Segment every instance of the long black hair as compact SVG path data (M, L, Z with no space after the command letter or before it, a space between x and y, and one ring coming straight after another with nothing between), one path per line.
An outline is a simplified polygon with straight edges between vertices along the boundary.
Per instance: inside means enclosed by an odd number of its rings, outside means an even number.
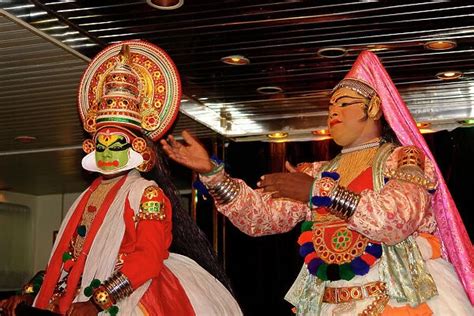
M382 116L381 118L382 132L381 134L383 141L391 143L398 145L402 145L401 144L397 137L395 133L390 126L383 115Z
M154 146L156 154L156 163L154 169L142 175L149 180L154 180L163 191L170 201L172 205L173 239L170 249L171 252L177 253L188 257L192 259L216 278L232 293L231 284L216 256L210 243L203 231L199 228L190 215L184 208L181 202L179 193L175 186L171 180L167 158L162 150L160 146Z

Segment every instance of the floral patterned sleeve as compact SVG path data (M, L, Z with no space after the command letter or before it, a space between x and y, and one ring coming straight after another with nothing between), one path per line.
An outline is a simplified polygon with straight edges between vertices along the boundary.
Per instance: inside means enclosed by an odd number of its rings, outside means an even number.
M355 212L348 222L349 227L374 240L389 244L395 244L401 242L409 236L416 232L432 232L436 226L431 207L431 195L425 186L419 184L412 180L404 179L393 177L387 183L379 193L372 190L364 190L361 194L361 198ZM420 178L426 179L432 183L436 183L434 168L431 162L426 158L424 170ZM385 175L392 170L396 169L398 152L404 147L400 147L393 152L387 161L385 167Z
M308 215L310 211L307 204L289 199L280 198L276 199L272 198L270 193L264 193L262 189L251 189L243 180L237 179L232 179L239 187L239 193L229 204L216 204L218 211L227 217L241 231L251 236L260 236L281 233L289 231L299 222L305 219ZM210 186L221 181L225 173L224 169L211 176L206 176L200 175L200 179L206 186ZM299 170L313 176L320 167L322 163L313 163L311 164L304 164Z

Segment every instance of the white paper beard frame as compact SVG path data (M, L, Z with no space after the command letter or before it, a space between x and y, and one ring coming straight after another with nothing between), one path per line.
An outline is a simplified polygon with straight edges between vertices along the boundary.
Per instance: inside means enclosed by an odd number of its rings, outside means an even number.
M113 174L120 173L120 172L133 169L141 165L144 161L142 155L138 153L132 149L130 149L128 155L129 155L127 164L121 168L115 170L111 170L107 171L99 168L96 162L95 155L96 151L95 150L85 156L82 160L82 167L86 170L93 172L97 172L108 175Z

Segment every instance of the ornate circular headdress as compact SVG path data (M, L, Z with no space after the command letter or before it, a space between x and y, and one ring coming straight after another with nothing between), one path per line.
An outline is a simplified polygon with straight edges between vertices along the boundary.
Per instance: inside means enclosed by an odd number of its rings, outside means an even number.
M92 134L101 126L110 125L120 126L142 132L146 136L154 141L160 139L172 125L177 116L181 94L181 85L179 75L173 62L163 50L156 46L143 41L124 41L110 46L103 50L91 61L82 78L79 89L78 98L79 113L85 130Z
M115 127L129 130L133 136L132 142L133 150L142 155L144 162L136 168L142 171L149 171L154 165L154 152L147 145L145 140L135 135L138 131L152 141L157 141L168 131L177 117L181 95L181 85L179 75L175 65L167 54L159 47L143 41L124 41L107 47L92 60L82 77L78 94L78 105L80 116L84 129L92 135L106 127ZM94 149L94 142L88 138L83 144L84 151L89 154L93 154ZM87 158L92 162L92 157ZM93 168L85 168L92 171Z

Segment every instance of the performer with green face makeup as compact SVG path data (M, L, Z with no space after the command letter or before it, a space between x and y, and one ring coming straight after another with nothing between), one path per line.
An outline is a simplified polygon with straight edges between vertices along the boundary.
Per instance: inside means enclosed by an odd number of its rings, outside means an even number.
M130 41L110 46L93 59L82 78L79 93L79 109L84 128L93 137L84 141L83 148L87 154L82 161L83 169L101 174L74 203L65 217L60 229L46 270L25 286L23 295L0 303L8 315L12 314L18 301L34 301L33 306L64 315L95 315L99 314L144 315L242 315L239 307L228 290L215 277L226 283L225 275L210 263L206 268L214 269L215 278L189 257L168 252L172 242L172 230L180 232L179 225L184 223L189 238L180 234L177 241L191 249L189 255L199 251L204 264L214 259L209 243L195 237L204 236L179 206L178 199L151 142L160 139L172 125L177 115L181 91L179 76L173 63L161 49L146 42ZM150 172L156 163L156 182L144 179L139 172ZM188 254L182 246L181 253ZM180 216L173 216L178 210Z

